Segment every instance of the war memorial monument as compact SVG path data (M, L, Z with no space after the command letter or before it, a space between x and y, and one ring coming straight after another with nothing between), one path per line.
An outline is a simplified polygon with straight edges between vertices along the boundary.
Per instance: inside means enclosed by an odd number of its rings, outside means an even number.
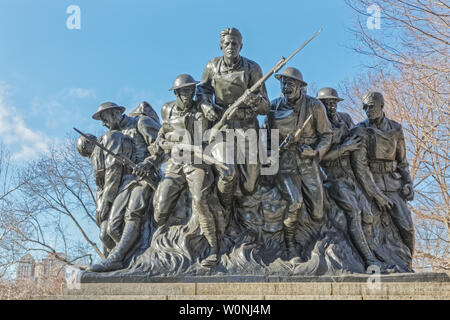
M97 218L105 259L79 273L80 288L66 290L66 296L121 296L166 299L179 297L188 299L229 298L282 299L307 297L311 298L347 296L359 299L366 296L381 297L425 295L449 282L447 274L415 274L412 265L414 250L414 228L408 204L415 196L407 160L403 128L384 113L384 97L374 88L359 100L367 119L355 124L352 114L337 112L337 106L342 99L336 89L327 87L320 89L316 97L306 94L307 80L290 60L306 46L313 46L319 31L286 58L279 60L269 72L263 73L258 63L240 54L244 38L237 28L223 29L218 36L222 55L205 62L202 79L194 79L190 74L180 74L167 88L173 92L173 100L163 105L160 119L149 102L144 101L136 109L123 107L119 101L101 103L90 115L108 130L99 138L79 128L78 153L91 159L97 191ZM279 81L281 90L279 97L268 97L264 82L273 75ZM378 282L384 284L374 289L369 284ZM422 288L419 283L430 283Z

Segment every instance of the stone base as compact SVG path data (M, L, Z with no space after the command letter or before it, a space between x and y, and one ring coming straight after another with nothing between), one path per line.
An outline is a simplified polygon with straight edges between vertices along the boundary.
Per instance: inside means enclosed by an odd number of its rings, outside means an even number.
M151 277L146 274L124 274L118 277L113 273L100 273L82 272L80 280L81 283L159 283L229 283L256 282L261 283L272 282L365 282L374 277L368 274L348 274L336 276L283 276L245 275L224 275L202 276L170 276L166 277L158 276ZM446 273L433 273L399 273L380 275L381 282L450 282L450 274Z
M79 289L68 289L65 284L62 296L53 296L37 297L34 299L78 300L217 300L381 300L404 300L429 299L450 300L450 275L445 273L423 273L421 274L410 274L382 275L377 282L369 281L369 276L365 275L342 276L336 277L295 277L279 279L270 277L264 280L248 277L238 282L232 277L224 277L220 280L216 277L203 277L193 279L169 279L164 282L130 283L79 283Z

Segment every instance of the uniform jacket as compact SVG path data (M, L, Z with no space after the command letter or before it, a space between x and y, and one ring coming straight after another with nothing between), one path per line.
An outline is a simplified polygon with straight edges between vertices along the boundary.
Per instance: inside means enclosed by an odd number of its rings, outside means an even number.
M354 127L353 133L362 137L361 149L352 153L352 162L356 175L368 194L372 196L378 192L382 191L387 192L397 192L406 184L411 184L412 182L409 170L409 165L406 159L406 147L402 128L400 124L383 116L379 124L372 123L367 119Z
M232 67L226 67L223 57L216 57L208 62L204 70L201 81L197 87L197 95L200 101L211 103L213 102L225 109L241 96L245 91L255 84L258 80L262 78L262 71L259 65L255 62L244 57L240 57L239 63ZM264 83L259 91L262 98L262 102L257 108L257 114L267 114L269 111L269 101ZM254 111L244 107L236 113L236 118L249 118L256 117Z
M331 124L328 119L324 105L319 100L304 94L303 98L299 100L295 106L289 106L286 98L282 97L272 100L271 105L271 111L268 117L269 129L277 129L284 130L281 128L275 128L271 125L273 116L275 118L276 114L292 108L298 116L296 125L285 129L294 135L297 129L301 128L308 117L312 115L311 119L304 129L301 136L300 145L305 144L310 145L311 147L319 152L319 157L321 160L330 147L332 139L332 129ZM284 138L282 132L280 140Z

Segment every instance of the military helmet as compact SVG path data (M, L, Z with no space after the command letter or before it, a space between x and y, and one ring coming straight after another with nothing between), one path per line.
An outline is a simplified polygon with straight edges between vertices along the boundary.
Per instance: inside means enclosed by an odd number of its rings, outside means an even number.
M117 109L121 111L122 114L125 110L125 107L121 106L119 106L115 103L111 102L104 102L106 103L101 104L97 111L92 117L92 118L96 120L101 120L101 116L100 118L101 113L107 110L113 109Z
M382 94L378 92L369 92L364 96L362 100L363 104L371 103L374 101L380 101L382 106L384 106L384 98Z
M275 77L276 79L281 80L282 77L288 77L297 80L301 82L303 86L307 86L307 84L303 79L302 73L297 69L293 67L289 67L285 69L279 74L276 74Z
M334 88L326 87L321 89L318 92L317 99L335 99L339 101L342 101L345 100L339 97L337 92Z
M95 144L94 144L85 137L84 136L80 136L77 141L77 150L81 156L86 157L90 157L95 147ZM94 140L97 140L97 137L91 134L85 134L89 137Z
M195 81L193 77L191 75L187 74L182 74L178 76L177 76L173 83L172 89L171 87L168 91L173 90L179 89L181 88L191 86L195 86L200 81Z

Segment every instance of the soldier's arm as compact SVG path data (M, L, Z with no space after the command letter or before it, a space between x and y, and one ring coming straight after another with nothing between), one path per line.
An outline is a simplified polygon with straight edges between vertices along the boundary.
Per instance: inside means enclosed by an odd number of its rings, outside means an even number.
M270 100L269 100L265 84L263 83L259 90L258 94L260 98L260 101L256 108L257 113L261 115L265 115L269 113L270 109ZM252 86L259 80L263 77L263 74L261 69L259 65L255 63L254 65L253 63L250 71L249 88Z
M103 202L112 203L117 195L121 184L124 170L124 165L118 160L114 157L108 154L104 155L105 166L104 187L102 197ZM121 132L118 131L111 134L109 134L107 138L108 140L104 145L114 153L119 153L125 156L130 155L130 150L131 146L128 148L124 147L124 141L123 136Z
M409 186L410 190L402 190L403 195L405 196L406 200L413 200L414 196L413 183L410 173L409 164L406 158L406 146L403 131L400 125L399 133L399 137L397 145L396 153L397 169L402 178L403 186Z
M137 128L139 133L141 134L145 141L150 154L143 162L144 164L148 163L152 165L156 168L159 168L166 159L166 155L163 151L159 146L160 141L164 139L164 126L160 126L160 124L153 119L149 117L145 116L141 116L138 122Z
M335 160L341 157L346 153L347 149L345 142L345 141L343 143L339 144L332 145L332 146L329 151L325 154L322 160L330 161ZM348 114L344 113L343 115L342 113L343 119L348 129L351 129L354 125L354 124L351 118Z
M331 124L328 119L324 105L317 99L313 108L313 120L315 124L315 128L319 136L319 140L315 148L319 155L319 160L323 159L324 156L331 147L332 137L332 128Z
M205 68L204 69L201 81L200 82L197 86L197 88L196 95L198 100L202 103L212 104L213 103L214 89L211 84L213 75L214 73L214 59L210 61L209 61Z
M369 138L362 128L358 128L354 134L360 136L362 140L360 148L351 154L351 162L353 170L358 181L369 196L373 198L382 193L376 184L373 176L369 168L368 149Z
M271 115L269 111L269 114L264 117L263 126L262 124L262 129L266 129L267 131L267 146L268 154L270 154L275 151L273 150L272 149L272 140L270 124L270 119ZM270 109L275 109L276 107L276 102L274 99L270 104Z
M406 158L406 146L403 131L401 127L400 130L399 135L400 135L397 146L396 153L397 169L400 174L401 174L402 178L404 184L412 184L412 180L409 169L409 164Z

